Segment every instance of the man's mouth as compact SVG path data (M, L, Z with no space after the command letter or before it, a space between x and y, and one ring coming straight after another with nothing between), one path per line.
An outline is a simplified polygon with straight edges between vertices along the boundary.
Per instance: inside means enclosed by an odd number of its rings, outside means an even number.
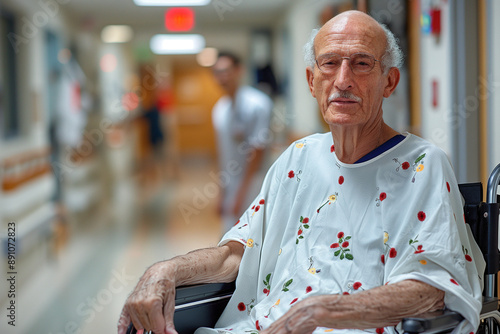
M328 99L328 103L332 103L347 104L361 103L361 98L349 92L343 91L341 92L336 92L331 95Z
M353 104L358 102L353 100L347 99L335 99L332 101L330 102L345 104Z

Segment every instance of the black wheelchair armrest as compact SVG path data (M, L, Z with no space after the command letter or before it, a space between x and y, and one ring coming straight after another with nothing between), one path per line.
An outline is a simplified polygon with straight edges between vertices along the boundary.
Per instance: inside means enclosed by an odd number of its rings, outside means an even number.
M218 283L204 284L192 286L180 287L176 289L176 303L174 317L174 325L178 334L190 334L200 327L209 327L213 328L226 306L235 288L234 282L230 283Z
M232 295L235 287L235 282L229 283L215 283L178 287L176 290L174 323L176 330L179 334L192 334L198 327L209 327L213 328ZM403 319L402 326L405 334L415 334L426 333L426 334L447 332L452 330L464 319L460 314L449 310L443 310L441 311L431 312ZM131 323L126 334L137 334L135 329ZM146 332L143 334L155 334Z
M445 333L450 332L464 319L462 315L453 311L445 309L440 311L426 313L402 319L402 327L405 334L429 333Z
M175 304L174 323L176 331L180 334L192 334L198 327L214 327L217 321L228 302L235 288L235 282L229 283L212 283L178 287L176 290ZM131 323L126 334L136 334L136 330ZM148 334L146 331L144 334Z

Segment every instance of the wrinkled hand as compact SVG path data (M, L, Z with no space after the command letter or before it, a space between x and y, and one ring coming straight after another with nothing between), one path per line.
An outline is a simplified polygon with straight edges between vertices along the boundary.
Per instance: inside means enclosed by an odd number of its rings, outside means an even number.
M177 334L174 327L173 321L173 317L175 305L175 281L171 272L165 262L159 262L150 267L141 278L133 291L127 299L122 311L118 325L118 334L125 334L131 320L137 330L143 329L147 331L152 331L156 334Z
M316 322L315 315L317 306L314 302L314 297L310 297L296 304L286 313L265 330L260 333L263 334L308 334L313 332L316 328L318 326Z

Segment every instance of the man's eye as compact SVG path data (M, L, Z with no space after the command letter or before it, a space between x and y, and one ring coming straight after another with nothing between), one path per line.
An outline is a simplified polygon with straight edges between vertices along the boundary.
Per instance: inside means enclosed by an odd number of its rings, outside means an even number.
M339 63L338 60L330 59L328 60L327 60L322 64L325 66L338 66Z
M352 65L358 67L369 67L371 66L373 62L371 59L365 57L361 57L352 60Z

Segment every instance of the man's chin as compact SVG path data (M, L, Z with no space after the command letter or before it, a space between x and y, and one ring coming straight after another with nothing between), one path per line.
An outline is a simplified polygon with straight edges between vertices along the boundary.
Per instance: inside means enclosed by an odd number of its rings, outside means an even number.
M355 125L359 123L359 121L353 114L343 113L337 113L333 115L330 114L324 115L324 119L327 124L333 126L350 126Z

